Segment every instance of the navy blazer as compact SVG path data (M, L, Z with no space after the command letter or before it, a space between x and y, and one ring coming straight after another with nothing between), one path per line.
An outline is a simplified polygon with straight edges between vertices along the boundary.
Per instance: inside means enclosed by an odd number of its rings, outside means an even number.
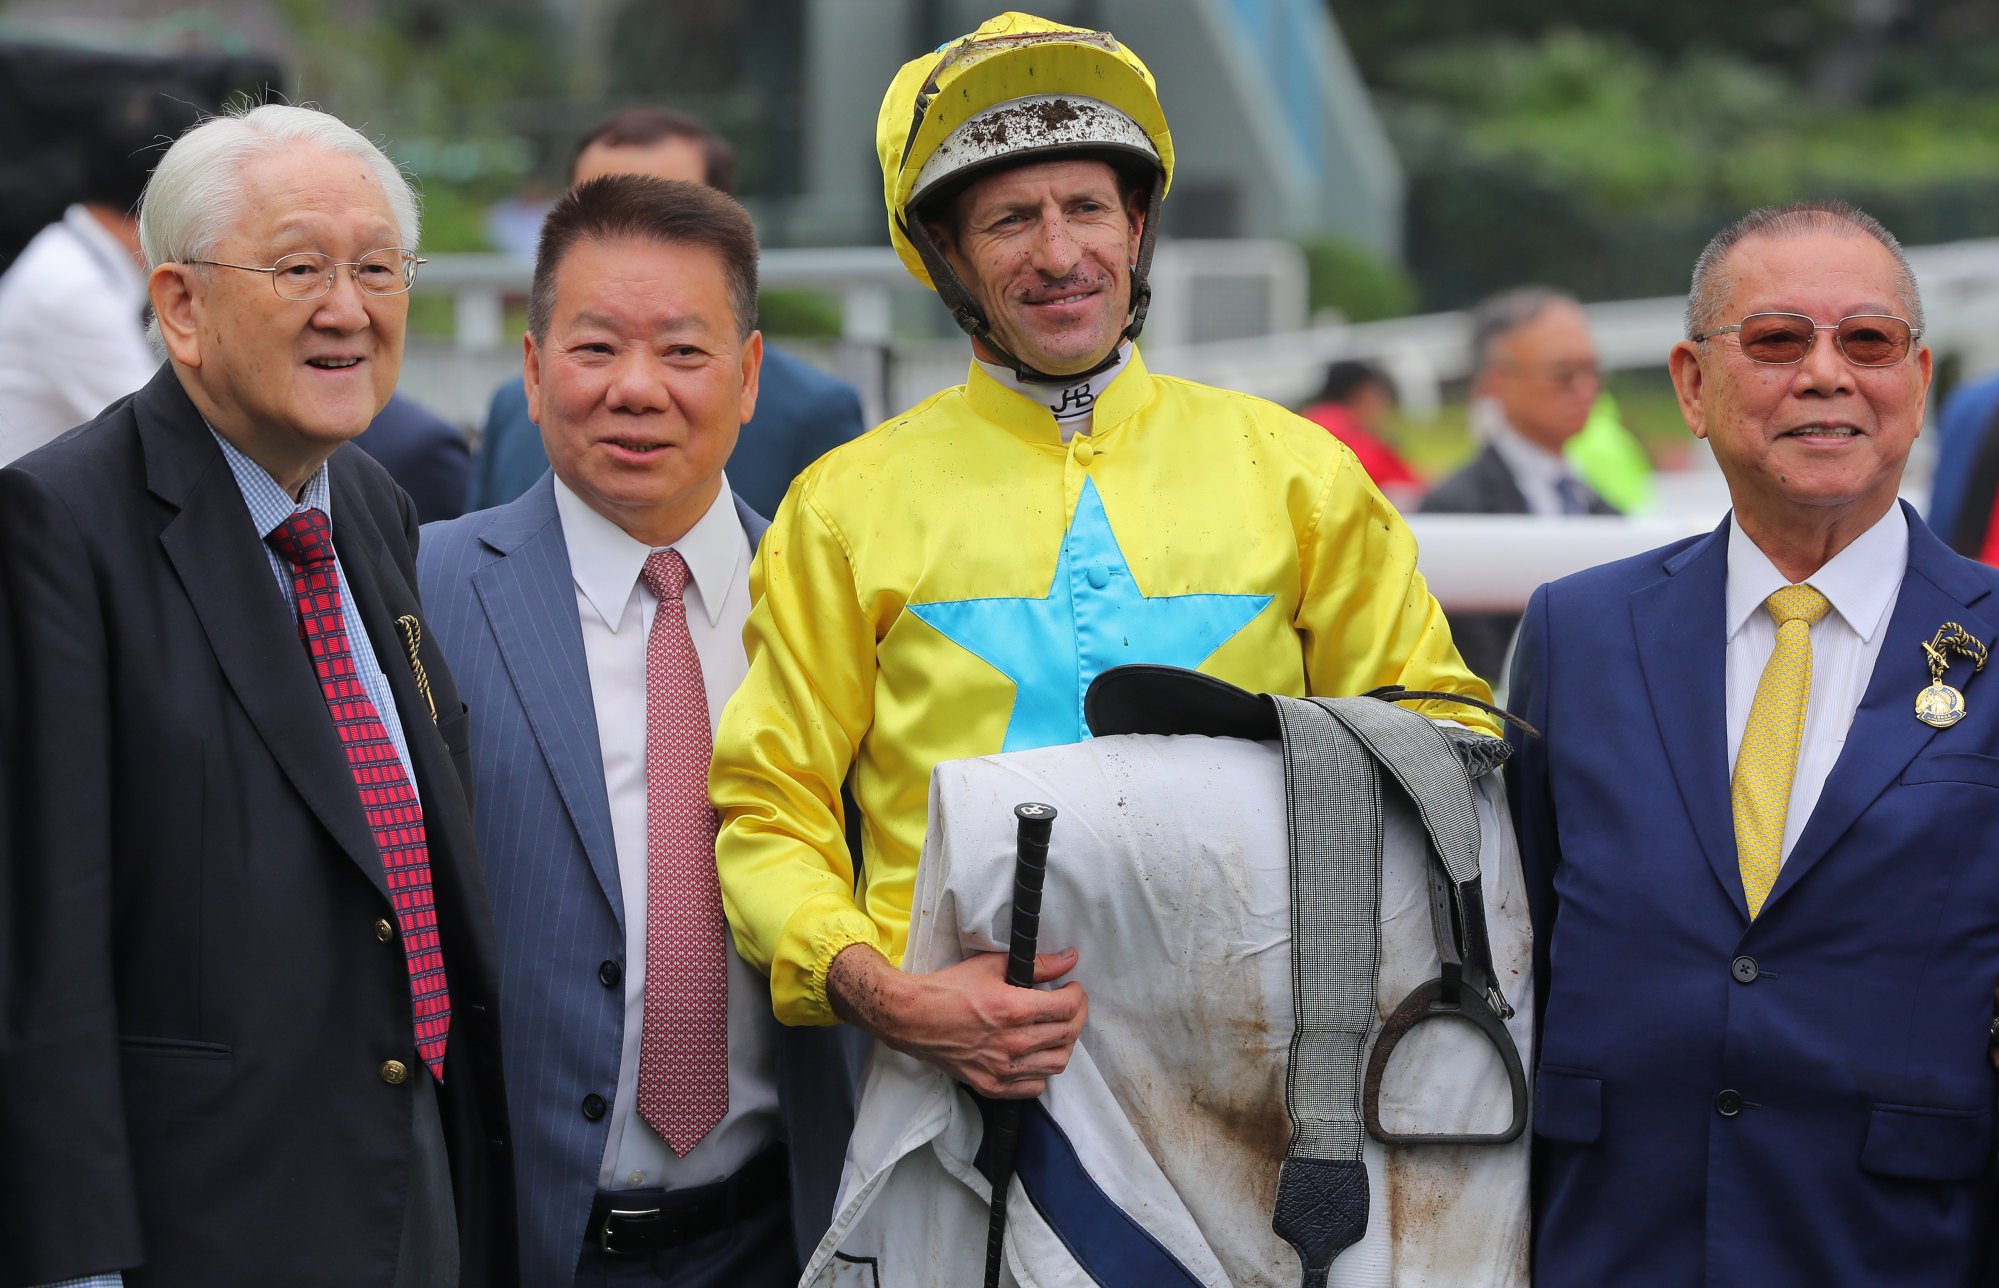
M455 426L397 392L354 443L378 461L410 497L422 522L454 518L464 513L471 467L470 451L465 436Z
M1529 603L1513 669L1513 705L1544 737L1519 739L1509 784L1535 925L1543 1011L1534 1122L1539 1142L1535 1281L1539 1285L1938 1286L1973 1283L1989 1213L1995 1080L1986 1049L1999 956L1999 683L1959 661L1948 678L1966 694L1968 716L1937 731L1914 717L1914 697L1931 682L1920 645L1951 620L1991 646L1999 635L1999 572L1952 554L1908 508L1909 562L1878 661L1839 758L1759 917L1747 915L1733 835L1724 709L1726 522L1714 533L1544 585Z
M600 963L624 960L623 902L573 576L549 474L511 504L424 528L417 572L432 626L471 712L474 820L493 900L500 955L504 1065L510 1077L523 1283L572 1283L608 1135L609 1117L588 1118L580 1106L592 1092L610 1100L618 1079L625 1013L624 991L599 980ZM803 1260L828 1226L852 1122L859 1056L849 1029L783 1029L778 1044L780 1112L790 1146L794 1234ZM768 524L736 498L737 511L754 544Z
M412 1059L410 983L384 867L323 695L232 471L170 364L88 424L0 471L0 1196L0 1285L41 1284L123 1267L131 1285L384 1285L394 1280L412 1170L413 1085L384 1079L385 1061ZM327 460L334 538L346 584L395 699L421 804L452 1014L439 1099L459 1220L462 1288L517 1282L493 928L465 793L467 721L448 665L431 638L417 646L430 700L420 689L397 620L424 617L415 588L416 517L386 473L363 452L342 445Z

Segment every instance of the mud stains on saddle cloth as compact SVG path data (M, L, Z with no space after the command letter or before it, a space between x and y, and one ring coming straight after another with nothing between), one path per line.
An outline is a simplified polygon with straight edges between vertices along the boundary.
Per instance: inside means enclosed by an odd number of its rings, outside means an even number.
M1281 846L1189 845L1190 838L1160 834L1130 808L1149 794L1113 738L1096 742L1121 823L1135 830L1117 919L1165 949L1156 970L1121 973L1114 994L1095 986L1086 1041L1113 1094L1236 1284L1246 1288L1296 1288L1298 1256L1268 1225L1290 1131L1284 1083L1292 1025L1288 856ZM1399 1285L1525 1284L1528 1255L1524 1140L1505 1148L1367 1146L1372 1201L1369 1237L1334 1266L1334 1285L1372 1259ZM1382 1086L1382 1117L1389 1129L1491 1131L1505 1127L1511 1105L1499 1061L1476 1034L1453 1025L1426 1025L1413 1032L1393 1057ZM1381 968L1375 1005L1381 1016L1437 970L1419 820L1408 804L1389 791L1384 802ZM1511 879L1487 880L1486 901L1498 977L1508 997L1519 997L1532 958L1516 864ZM1277 812L1265 834L1284 837L1281 791L1237 806ZM1496 1264L1515 1271L1491 1279Z

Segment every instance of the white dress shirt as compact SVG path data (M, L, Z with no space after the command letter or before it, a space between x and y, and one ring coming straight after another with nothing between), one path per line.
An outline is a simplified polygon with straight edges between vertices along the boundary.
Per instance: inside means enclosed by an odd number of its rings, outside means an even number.
M658 600L639 580L650 550L576 496L559 478L554 481L556 503L570 559L603 764L623 901L626 940L624 1037L599 1188L682 1188L712 1183L732 1174L778 1136L774 1019L764 984L725 936L728 983L729 1105L724 1118L683 1158L678 1158L635 1110L643 1019L647 915L646 647ZM742 632L750 607L747 573L752 553L725 478L715 501L683 538L673 544L691 571L683 596L690 635L702 668L712 727L748 670Z
M1581 482L1574 469L1560 453L1552 453L1529 441L1509 424L1494 401L1483 399L1474 403L1474 427L1500 456L1526 501L1529 514L1561 516L1565 513L1560 490L1565 482L1573 489Z
M0 279L0 467L54 439L65 431L91 419L113 401L142 387L162 361L148 345L141 318L146 299L144 274L129 252L81 206L70 206L62 220L41 230Z
M1907 566L1909 536L1906 518L1898 504L1806 580L1831 603L1831 609L1810 631L1812 666L1810 691L1786 817L1780 860L1786 859L1817 804L1827 777L1839 756L1875 666ZM1791 584L1731 518L1727 550L1725 679L1728 756L1731 778L1758 683L1776 643L1776 626L1763 604L1770 594Z

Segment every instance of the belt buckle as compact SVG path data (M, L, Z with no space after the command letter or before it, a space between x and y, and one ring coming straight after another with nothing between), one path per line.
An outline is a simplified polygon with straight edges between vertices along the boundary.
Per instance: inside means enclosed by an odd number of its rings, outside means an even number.
M646 1209L613 1209L608 1213L598 1233L598 1241L601 1252L611 1255L625 1255L639 1250L615 1246L612 1227L614 1221L623 1218L630 1224L660 1223L665 1218L663 1208Z

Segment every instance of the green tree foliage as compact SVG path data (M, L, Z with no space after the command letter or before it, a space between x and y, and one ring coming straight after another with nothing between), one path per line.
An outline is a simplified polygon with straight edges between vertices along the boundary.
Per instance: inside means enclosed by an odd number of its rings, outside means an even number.
M1633 46L1655 55L1674 57L1704 49L1727 49L1763 64L1802 70L1813 50L1845 29L1851 0L1771 0L1748 5L1736 0L1679 0L1668 4L1635 5L1626 0L1427 0L1420 4L1330 4L1343 35L1364 70L1389 67L1408 51L1438 40L1467 40L1506 36L1533 41L1555 30L1578 29L1621 33Z
M1350 321L1361 322L1407 315L1416 309L1417 295L1415 283L1406 271L1349 242L1333 238L1302 244L1309 272L1308 305L1313 314L1333 310Z
M622 102L663 102L695 112L730 140L738 155L743 193L761 197L793 194L802 188L803 97L797 75L806 25L805 0L680 0L667 4L630 0L618 9L608 54L608 96Z
M551 51L561 48L540 0L389 0L362 10L330 0L277 0L277 9L296 35L293 73L294 99L318 104L384 140L388 151L416 180L425 205L425 248L443 251L484 249L481 214L488 203L510 192L535 170L539 159L512 119L517 103L556 92L564 71Z
M1613 213L1655 213L1782 200L1815 188L1887 188L1999 176L1999 98L1912 99L1888 108L1827 105L1769 70L1730 55L1702 51L1668 64L1617 38L1558 29L1532 42L1514 40L1445 46L1409 56L1400 70L1400 139L1421 164L1446 154L1514 169Z
M759 296L757 316L759 329L769 336L783 336L822 340L838 339L841 334L841 314L838 302L826 293L808 290L763 290Z
M1410 176L1408 253L1427 306L1453 306L1520 280L1542 280L1592 298L1679 291L1694 254L1714 229L1752 206L1810 197L1842 196L1871 209L1911 243L1994 233L1999 215L1999 73L1968 89L1942 78L1925 84L1915 70L1915 45L1861 51L1841 35L1793 52L1803 78L1778 63L1691 42L1671 56L1624 34L1545 26L1535 35L1431 41L1410 47L1379 70L1381 103ZM1951 60L1952 76L1998 71L1999 57L1985 46ZM1838 94L1813 89L1812 78L1837 86Z

